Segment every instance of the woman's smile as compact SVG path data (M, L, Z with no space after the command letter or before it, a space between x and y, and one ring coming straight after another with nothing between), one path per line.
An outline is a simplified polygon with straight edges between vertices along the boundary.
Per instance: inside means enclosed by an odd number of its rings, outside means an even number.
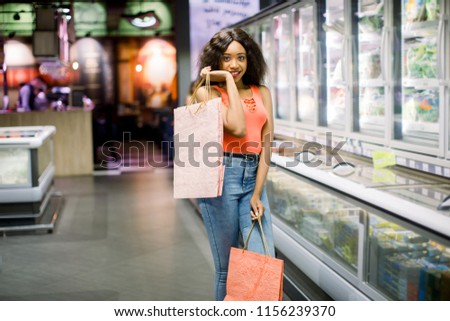
M230 71L230 72L233 77L234 78L238 78L240 74L240 72L238 71Z

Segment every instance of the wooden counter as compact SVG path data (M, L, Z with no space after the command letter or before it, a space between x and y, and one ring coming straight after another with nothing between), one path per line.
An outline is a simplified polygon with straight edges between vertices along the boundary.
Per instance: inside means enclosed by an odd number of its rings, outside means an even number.
M81 110L76 110L56 112L55 111L37 112L10 113L0 114L0 127L21 126L35 126L52 125L56 127L56 133L54 137L54 150L55 176L91 175L93 171L93 149L92 126L92 112Z

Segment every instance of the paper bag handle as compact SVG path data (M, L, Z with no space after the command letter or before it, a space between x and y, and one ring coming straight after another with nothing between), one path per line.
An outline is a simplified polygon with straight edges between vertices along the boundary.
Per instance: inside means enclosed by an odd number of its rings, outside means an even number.
M264 247L265 252L266 256L271 256L269 251L266 239L264 234L261 219L261 215L260 217L259 215L257 220L259 224L260 228L261 236L263 241ZM243 251L247 249L250 236L254 227L256 223L256 221L253 221L252 225L245 242L244 246Z
M212 96L210 81L210 74L208 73L205 78L202 78L202 79L198 84L195 89L188 102L187 108L191 105L193 105L196 101L196 94L199 88L205 83L206 95L206 101L210 100ZM196 114L204 104L200 104L194 114Z

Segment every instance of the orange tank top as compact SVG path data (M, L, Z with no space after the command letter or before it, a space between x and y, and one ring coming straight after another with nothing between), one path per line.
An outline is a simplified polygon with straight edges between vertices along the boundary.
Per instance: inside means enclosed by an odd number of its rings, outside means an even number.
M258 86L250 85L250 88L252 92L252 98L241 99L241 103L244 109L244 114L246 126L246 135L241 138L234 136L226 131L224 131L223 150L226 152L246 154L260 154L261 150L262 129L267 119L267 113L263 103ZM212 86L221 93L222 101L226 107L229 103L229 102L226 90L217 86Z

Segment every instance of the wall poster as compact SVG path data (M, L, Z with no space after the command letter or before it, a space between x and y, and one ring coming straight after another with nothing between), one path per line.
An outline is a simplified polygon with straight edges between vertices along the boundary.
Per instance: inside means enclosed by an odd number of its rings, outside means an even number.
M191 79L194 80L198 77L198 57L202 48L209 39L218 31L231 25L254 15L260 11L260 1L240 0L189 0L190 18L190 31L191 65Z

